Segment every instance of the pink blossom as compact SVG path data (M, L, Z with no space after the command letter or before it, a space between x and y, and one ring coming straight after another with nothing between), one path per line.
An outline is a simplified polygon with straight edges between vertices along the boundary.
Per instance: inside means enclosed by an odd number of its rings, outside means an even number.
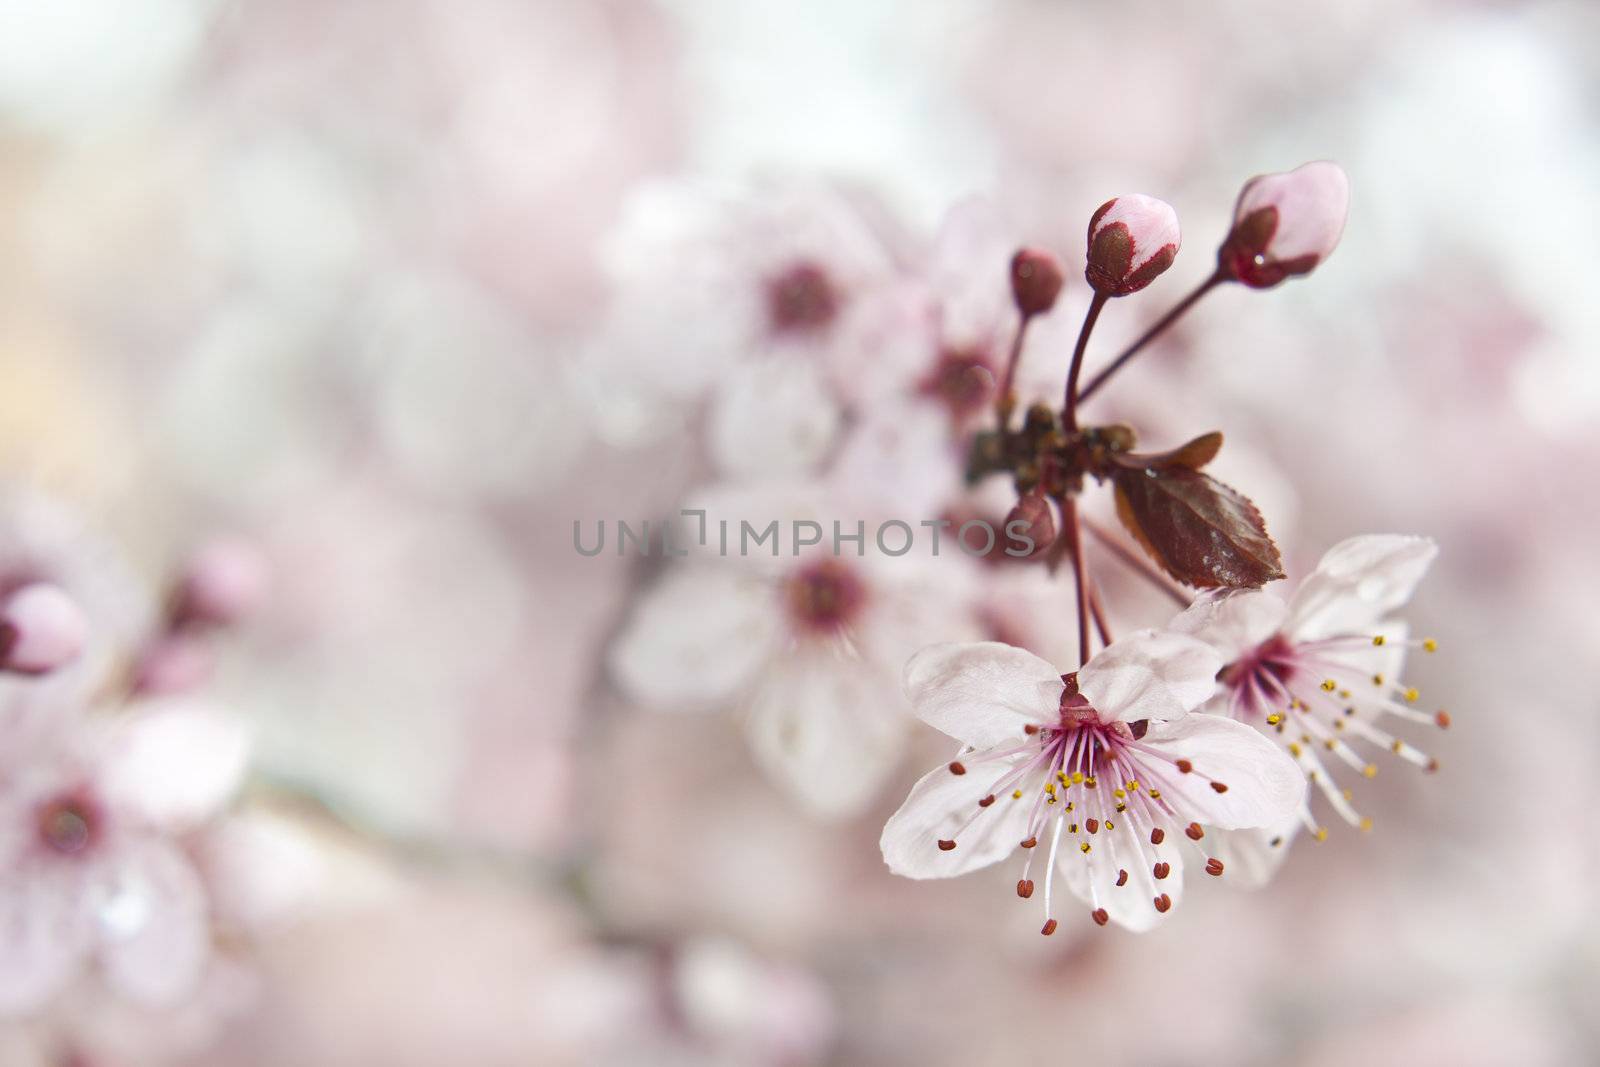
M1141 194L1131 194L1112 199L1096 210L1089 223L1086 279L1101 296L1125 296L1143 289L1171 265L1179 249L1181 237L1177 216L1171 205L1159 199Z
M1211 696L1220 660L1210 648L1190 637L1146 631L1111 644L1076 672L1063 675L1047 662L1021 649L997 643L932 645L909 661L905 685L917 716L961 742L956 759L923 777L884 829L880 845L890 870L912 878L947 878L995 863L1021 848L1029 853L1016 891L1024 899L1033 896L1032 865L1036 848L1049 839L1044 871L1045 935L1055 932L1050 889L1058 872L1100 925L1112 920L1137 931L1150 928L1181 895L1186 850L1198 853L1208 874L1221 875L1224 866L1209 851L1206 829L1271 825L1292 814L1303 801L1304 785L1290 760L1254 732L1219 717L1186 715Z
M1329 161L1313 161L1288 172L1255 177L1243 186L1234 213L1233 228L1219 250L1218 263L1221 274L1255 288L1269 288L1289 277L1307 274L1334 251L1342 235L1349 209L1349 179L1341 167Z
M87 639L88 625L81 610L68 594L55 585L45 582L36 582L21 587L0 601L0 669L29 675L46 674L70 663L81 654Z
M92 958L110 987L131 1000L158 1005L172 1003L188 992L206 963L210 937L204 888L173 834L198 826L217 812L236 787L244 767L245 742L239 729L210 709L185 703L163 703L138 709L116 722L82 722L63 716L9 738L0 790L0 1011L28 1013L48 1003Z
M1431 757L1381 725L1385 718L1443 727L1450 722L1447 712L1425 712L1415 707L1421 693L1400 678L1406 648L1435 649L1433 639L1409 640L1407 624L1391 615L1408 600L1438 551L1430 539L1396 535L1368 535L1349 539L1331 548L1287 603L1266 589L1204 596L1174 621L1173 629L1208 642L1225 660L1219 689L1205 710L1249 724L1278 740L1330 807L1348 824L1368 830L1372 821L1360 814L1332 771L1333 760L1365 778L1376 776L1379 767L1358 749L1382 748L1427 771L1437 766ZM1307 807L1277 826L1229 837L1245 882L1263 882L1281 861L1298 826L1305 825L1319 840L1327 834Z

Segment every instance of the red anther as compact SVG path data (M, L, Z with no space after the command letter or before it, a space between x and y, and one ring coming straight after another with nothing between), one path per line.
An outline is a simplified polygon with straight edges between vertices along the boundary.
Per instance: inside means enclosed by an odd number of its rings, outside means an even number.
M1153 874L1155 879L1160 880L1166 879L1170 873L1170 863L1164 862L1157 862L1153 867Z
M1186 774L1192 772L1192 763L1187 759L1177 759L1176 766L1179 771Z
M1058 925L1057 920L1052 918L1046 921L1041 930L1042 935L1048 936L1054 933Z
M1103 908L1097 908L1091 913L1093 918L1097 925L1102 926L1108 925L1109 917L1107 911Z
M1206 866L1206 872L1213 876L1221 876L1224 869L1224 864L1219 860L1215 858L1208 858Z
M1117 881L1116 881L1115 885L1119 887L1124 886L1128 880L1128 872L1124 869L1119 869Z
M1228 789L1227 785L1219 781L1212 781L1209 786L1218 794L1226 793Z
M978 804L980 807L985 808L993 804L996 798L992 793L979 800Z
M1026 899L1032 896L1034 888L1034 882L1030 879L1023 879L1018 881L1017 886L1017 893L1020 898Z
M1436 711L1435 718L1436 725L1443 729L1448 729L1451 725L1451 717L1447 711L1443 710Z
M1031 837L1021 842L1021 847L1030 849L1035 847L1037 844L1037 837Z
M1029 723L1024 726L1024 733L1028 735L1034 735L1038 733L1041 728L1037 725Z
M1150 841L1152 845L1159 845L1164 841L1165 833L1161 827L1152 828L1150 835Z
M954 761L949 764L949 771L955 775L965 775L966 769L962 763L958 761Z
M1191 822L1185 830L1186 835L1192 840L1198 841L1203 838L1204 832L1198 823Z
M1100 825L1098 820L1094 818L1088 818L1085 822L1085 828L1091 835L1096 833Z
M1167 912L1170 908L1172 903L1170 897L1164 893L1154 898L1153 904L1158 912L1163 913Z
M953 840L948 840L942 839L938 841L938 848L942 851L949 851L956 848L956 842Z

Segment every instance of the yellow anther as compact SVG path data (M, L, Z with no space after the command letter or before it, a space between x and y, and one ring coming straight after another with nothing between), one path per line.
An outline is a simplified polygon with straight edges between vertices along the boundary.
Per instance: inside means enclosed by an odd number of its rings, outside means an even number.
M1346 689L1341 689L1338 694L1341 699L1349 699L1352 695L1350 691Z
M1334 692L1337 687L1337 683L1331 679L1326 679L1321 684L1321 688L1326 692Z
M1376 765L1369 763L1363 769L1363 773L1366 778L1370 779L1376 776L1378 769Z
M1385 638L1382 634L1373 636L1372 642L1374 646L1383 646L1385 643Z
M1113 796L1120 800L1125 799L1127 795L1125 791L1121 788L1118 788L1114 790Z
M1065 807L1064 811L1070 812L1074 810L1074 802L1068 802Z
M1403 741L1396 739L1391 745L1391 751L1397 755L1401 753L1404 745Z
M1319 842L1327 841L1328 831L1323 827L1318 827L1313 833L1314 839Z
M1148 796L1152 799L1160 799L1161 797L1159 790L1151 789L1148 792Z
M1023 795L1022 790L1018 789L1013 791L1012 796L1013 799L1021 799Z
M1360 829L1364 832L1372 830L1373 824L1371 818L1367 817L1363 817L1360 822Z
M1407 702L1415 702L1420 698L1420 693L1418 689L1414 687L1407 689L1404 695Z
M1380 673L1373 675L1372 679L1373 685L1381 687L1384 683L1384 676Z
M1352 802L1354 798L1352 791L1347 788L1340 791L1346 802Z
M1333 751L1336 746L1336 741L1330 737L1323 742L1324 746L1327 751Z
M1302 754L1300 746L1294 742L1290 742L1287 747L1291 755L1297 758L1299 758Z
M1085 775L1081 772L1076 771L1071 773L1071 781L1075 784L1081 784L1085 779Z
M1089 776L1084 781L1086 788L1095 788L1097 784L1095 777Z
M1045 783L1044 791L1053 797L1056 791L1056 785L1052 782Z
M1115 810L1119 813L1125 812L1128 806L1124 803L1119 803L1115 806Z
M1084 854L1088 854L1091 850L1091 845L1087 842L1085 842L1080 845L1080 851Z
M1279 713L1272 713L1268 715L1266 720L1268 724L1276 726L1283 722L1284 718L1283 714Z
M1131 779L1126 782L1126 787L1129 792L1136 792L1139 790L1140 786L1139 782L1135 779Z
M1433 638L1429 637L1424 639L1422 645L1425 651L1430 653L1437 651L1438 645L1437 641Z
M1104 828L1109 831L1114 829L1115 825L1113 821L1109 819L1104 821Z

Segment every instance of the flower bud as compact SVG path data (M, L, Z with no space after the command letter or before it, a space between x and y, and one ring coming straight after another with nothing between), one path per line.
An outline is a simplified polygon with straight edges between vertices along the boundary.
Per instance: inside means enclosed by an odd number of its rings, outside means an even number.
M1033 558L1047 551L1055 540L1056 534L1054 518L1050 503L1043 493L1034 491L1023 495L1007 516L1004 528L1005 533L1006 555L1013 558ZM1015 534L1025 535L1027 541ZM1027 540L1032 540L1031 548Z
M1349 209L1349 183L1346 174L1337 164L1327 161L1309 162L1289 172L1255 177L1245 184L1236 205L1233 228L1217 253L1220 274L1255 288L1270 288L1287 278L1308 273L1332 252L1340 240Z
M0 670L33 675L46 674L68 664L82 653L88 634L88 623L76 602L57 586L42 581L21 587L0 602Z
M1125 296L1144 288L1171 265L1180 247L1180 229L1174 209L1163 200L1134 193L1108 201L1095 212L1089 223L1086 279L1100 296Z
M1046 249L1023 248L1016 253L1011 262L1011 287L1016 306L1024 317L1046 313L1053 308L1064 283L1064 271L1059 259Z
M196 624L221 626L234 624L254 610L263 598L267 583L267 565L261 554L253 545L241 540L219 538L200 547L187 562L179 582L174 609L175 620L181 625Z

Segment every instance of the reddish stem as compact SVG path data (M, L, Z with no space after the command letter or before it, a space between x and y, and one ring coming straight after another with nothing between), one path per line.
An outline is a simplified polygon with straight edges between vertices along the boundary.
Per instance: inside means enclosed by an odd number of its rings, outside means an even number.
M1227 279L1219 269L1155 323L1108 366L1093 377L1080 393L1079 400L1085 400L1095 392L1116 372L1134 357L1150 342L1164 332L1207 293Z
M1080 666L1087 663L1090 655L1089 605L1089 588L1082 543L1080 521L1076 499L1069 495L1062 503L1064 533L1073 561L1074 578L1076 597Z
M1089 337L1108 297L1097 292L1093 298L1089 307L1077 341L1065 389L1063 421L1066 432L1072 433L1077 431L1076 408L1079 397L1077 386Z
M1032 315L1024 313L1021 317L1010 349L1007 363L996 399L996 410L998 427L1002 435L1009 431L1010 417L1016 406L1016 399L1013 394L1015 375L1023 347L1026 332L1032 320Z

